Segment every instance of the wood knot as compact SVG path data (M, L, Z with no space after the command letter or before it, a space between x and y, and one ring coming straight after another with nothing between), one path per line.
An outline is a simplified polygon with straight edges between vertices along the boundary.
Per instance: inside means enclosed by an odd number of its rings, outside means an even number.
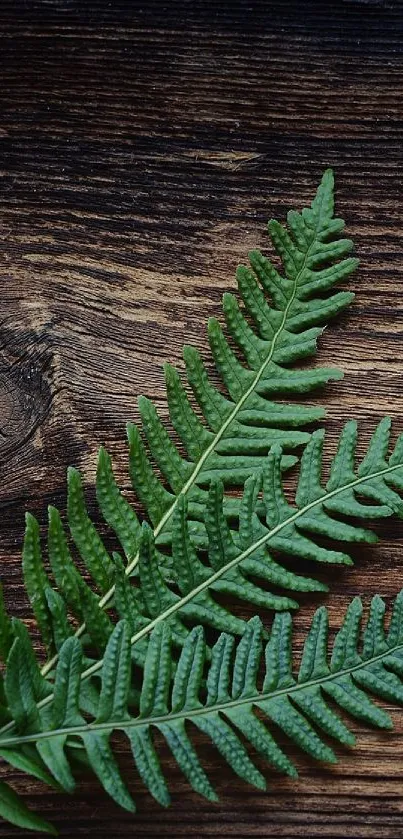
M52 391L49 375L51 355L48 347L38 344L38 336L28 331L23 337L19 332L18 337L7 334L7 339L3 344L3 352L0 361L0 455L3 460L5 454L12 455L33 436L36 430L42 423L49 412L52 401Z

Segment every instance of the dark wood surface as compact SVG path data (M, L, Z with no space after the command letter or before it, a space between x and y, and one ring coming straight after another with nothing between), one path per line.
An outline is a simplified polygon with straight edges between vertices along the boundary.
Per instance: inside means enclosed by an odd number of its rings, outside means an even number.
M12 613L30 618L21 578L20 556L24 513L29 508L45 524L47 503L65 506L65 470L72 463L85 473L91 509L95 511L92 486L97 447L104 442L112 454L120 484L129 491L124 422L136 417L136 397L141 391L165 408L161 362L179 360L183 342L191 338L206 355L205 322L209 314L219 315L221 292L234 288L234 268L253 245L266 249L265 222L309 201L323 169L330 164L337 174L337 210L345 217L362 265L349 286L357 292L356 303L322 336L320 361L345 368L345 381L326 389L330 449L343 420L353 414L362 420L362 441L385 412L395 419L395 432L402 431L403 274L402 270L403 10L402 2L175 2L80 2L73 0L3 0L0 10L1 35L0 212L1 237L0 454L2 459L0 569ZM173 793L173 807L163 812L144 791L123 751L122 758L139 811L133 818L108 802L95 783L85 782L74 799L51 792L13 772L5 773L33 806L56 822L62 836L323 837L401 838L403 834L403 713L392 709L395 731L385 735L354 724L359 746L352 752L338 748L339 765L324 769L295 754L300 780L283 780L267 770L268 792L262 795L234 778L204 741L199 750L220 795L220 804L209 805L190 792L163 746L162 752ZM356 551L357 566L331 575L332 592L328 600L333 630L352 595L380 592L389 601L403 585L403 526L394 520L379 527L380 545ZM308 599L296 619L298 647L318 599ZM20 837L24 833L1 823L1 837Z

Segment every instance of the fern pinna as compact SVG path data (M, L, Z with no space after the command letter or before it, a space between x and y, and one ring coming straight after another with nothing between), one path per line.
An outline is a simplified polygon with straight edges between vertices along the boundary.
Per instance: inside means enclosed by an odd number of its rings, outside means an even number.
M175 570L166 549L171 545L177 509L181 512L185 503L190 535L194 544L204 546L204 518L210 482L221 481L225 489L241 485L251 476L259 476L272 444L282 445L282 468L293 465L297 458L289 452L309 441L310 433L302 428L323 417L324 409L283 400L287 394L302 395L342 375L338 369L293 367L294 363L313 354L324 324L350 302L354 295L345 291L332 292L334 284L346 278L357 265L357 259L347 256L353 242L339 237L345 223L334 216L333 174L326 171L310 208L287 214L288 230L275 221L269 223L269 234L283 264L284 276L257 250L250 254L251 270L240 266L237 276L240 295L245 306L242 310L233 294L224 295L224 312L229 342L216 319L209 321L209 340L214 360L226 393L213 385L195 348L185 347L186 376L198 407L193 407L178 372L168 364L165 369L169 415L174 429L187 454L182 456L149 400L142 397L139 402L143 436L135 424L128 425L131 481L150 521L157 546L165 549L159 557L164 575L174 580ZM80 473L72 468L68 473L68 524L73 543L99 590L99 602L79 582L80 594L73 581L73 572L63 579L76 613L82 612L81 598L85 597L85 610L113 605L115 564L87 513ZM127 576L137 571L142 527L133 508L121 493L114 478L109 454L101 448L98 463L96 487L99 510L116 535L125 555ZM67 552L58 511L50 507L48 536L50 557ZM224 495L222 508L226 516L239 516L239 498ZM28 517L27 541L30 545L36 524ZM160 478L151 463L151 457L157 463ZM44 575L38 585L46 587ZM49 609L43 604L43 618ZM287 587L293 587L290 575Z
M109 639L102 664L100 696L97 709L90 719L82 716L79 700L80 686L87 673L79 640L69 637L61 647L54 683L53 703L48 703L49 682L41 676L25 632L18 633L8 658L4 688L13 723L0 733L0 755L9 763L72 792L75 785L74 768L77 759L88 764L108 794L122 807L132 812L136 807L119 771L110 742L112 732L122 732L128 739L139 775L158 803L167 806L171 798L153 742L152 731L156 728L165 738L173 755L193 789L213 801L217 797L193 747L186 724L190 721L205 734L237 775L264 790L266 779L255 765L241 740L246 739L276 770L296 777L296 768L270 732L271 721L307 754L319 761L334 763L337 758L327 739L352 747L355 738L334 708L335 704L353 717L381 728L392 728L391 718L370 697L368 693L403 705L403 591L396 599L388 632L384 630L385 604L379 596L374 597L360 647L361 600L355 598L334 641L330 662L327 654L328 620L326 607L318 608L306 640L297 678L293 675L291 655L292 620L289 612L276 615L265 649L265 673L262 684L258 684L263 640L262 625L257 616L249 621L237 646L232 635L222 632L211 652L206 645L201 627L195 627L187 637L176 665L173 660L170 627L166 624L154 628L147 650L138 713L132 714L130 628L125 620L118 623ZM10 819L10 814L0 789L0 814ZM32 829L52 830L33 816Z

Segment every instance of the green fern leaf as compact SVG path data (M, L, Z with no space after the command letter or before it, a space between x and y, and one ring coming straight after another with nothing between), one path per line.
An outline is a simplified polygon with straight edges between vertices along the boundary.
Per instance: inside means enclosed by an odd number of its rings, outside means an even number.
M41 634L46 647L52 648L53 638L52 623L45 592L50 586L41 558L39 527L38 523L31 513L26 513L26 526L22 559L22 563L25 587Z
M15 689L8 694L16 730L6 726L0 732L0 750L2 757L23 747L36 748L56 781L61 781L61 764L68 769L74 750L68 750L69 738L81 739L89 764L105 789L124 809L135 809L121 777L109 742L113 731L120 730L128 737L140 776L157 801L166 806L170 798L152 738L152 729L157 728L166 740L175 759L192 787L210 800L216 797L189 737L187 726L189 721L206 734L236 775L263 789L266 781L245 749L244 738L274 768L295 777L296 772L286 753L276 742L270 728L273 722L304 752L320 762L335 763L337 756L323 736L343 745L354 746L354 736L336 711L336 705L353 717L381 728L391 728L391 718L367 694L403 705L403 590L396 598L388 632L384 628L385 605L379 596L373 598L366 627L361 634L362 605L358 597L352 602L334 642L330 661L328 654L328 616L324 606L317 610L307 637L297 677L293 674L291 645L292 625L290 613L276 614L265 650L265 676L262 688L256 684L262 656L262 625L257 617L250 620L236 647L232 636L223 632L212 650L206 683L203 678L208 652L201 627L195 627L185 641L176 669L172 657L171 635L167 624L155 627L148 644L138 714L134 716L129 707L131 671L129 626L123 621L116 625L107 646L101 673L101 691L98 711L93 720L87 721L81 716L79 698L80 683L91 675L89 670L83 670L81 644L72 637L63 644L55 677L54 697L38 703L23 716ZM20 678L19 640L15 642L7 663L6 682L10 685ZM25 705L34 701L35 687L25 685Z
M12 623L4 604L3 588L0 583L0 658L2 662L5 662L12 645L13 641Z
M261 607L282 610L296 607L296 600L267 591L267 583L294 591L323 590L324 586L313 579L292 573L273 558L271 551L324 563L351 564L351 558L343 551L327 548L317 544L316 537L325 535L345 543L376 540L374 532L358 525L356 520L359 510L365 518L383 517L394 512L403 515L403 503L397 491L402 489L403 466L400 437L389 459L386 452L390 434L390 420L381 422L371 441L366 455L361 464L355 466L356 425L348 422L342 434L327 483L323 487L321 478L322 464L323 434L315 431L302 457L295 507L286 500L282 490L281 467L281 450L276 448L270 453L263 476L265 524L255 512L257 502L256 479L252 478L247 482L241 509L241 525L238 531L231 530L223 513L222 490L218 484L211 484L205 522L205 545L209 564L201 563L192 544L186 522L186 505L183 498L175 513L173 547L174 576L178 582L179 594L175 592L161 573L162 558L154 545L150 528L146 529L140 552L140 596L137 602L142 617L132 626L135 640L143 638L156 623L169 620L177 643L184 643L183 622L194 621L236 633L242 632L245 625L216 602L213 593L230 594ZM387 496L390 505L376 503ZM335 518L334 513L342 512L345 519ZM366 504L360 502L361 495L367 499ZM265 582L265 587L258 585L259 579Z
M356 465L357 425L351 421L344 426L326 483L322 478L324 431L314 431L303 453L294 505L285 497L282 486L281 447L273 447L267 458L262 474L248 479L239 509L239 529L232 530L224 512L222 483L213 482L208 492L204 526L200 523L199 541L205 550L204 563L200 559L190 537L186 499L182 496L174 512L172 537L172 567L168 575L164 571L166 559L159 549L150 526L143 522L139 553L138 578L130 581L120 557L115 557L114 606L120 618L128 622L133 643L133 658L142 666L144 662L147 636L158 623L168 623L175 643L182 647L192 624L197 623L237 634L244 632L245 622L218 602L217 595L229 595L260 608L282 611L297 608L299 602L286 594L277 593L278 586L291 593L327 590L324 584L302 573L291 572L287 567L288 556L325 564L352 565L350 555L338 546L359 542L375 542L377 537L371 529L359 525L357 517L374 519L394 514L403 515L403 501L399 494L403 489L403 449L401 436L389 457L390 420L385 418L373 434L364 458ZM85 616L85 630L93 645L102 652L114 628L110 616L99 606L103 603L77 572L66 547L58 516L52 512L52 563L59 589L57 596L46 590L45 602L57 601L58 609L48 607L56 648L72 632L59 602L63 598L76 615L76 598L80 603L79 615ZM330 537L335 547L325 547L317 541L323 536ZM42 672L49 673L57 661L57 656L48 662Z
M239 485L261 468L268 451L275 442L283 446L283 468L296 461L287 452L308 441L309 435L301 427L324 416L322 409L271 401L278 396L304 393L341 376L340 371L331 369L294 370L287 366L313 354L324 322L349 303L353 295L345 292L327 293L335 283L346 278L356 267L358 261L346 256L353 244L348 240L327 241L339 235L345 224L334 217L333 176L329 169L325 174L310 208L287 216L289 232L275 221L269 223L269 232L284 269L283 277L259 251L249 253L251 269L240 266L237 272L238 287L244 306L242 311L234 295L224 294L223 304L227 330L240 355L235 354L216 318L209 321L208 336L213 358L226 392L213 385L197 350L190 346L184 348L186 376L203 418L202 422L193 408L177 371L168 364L165 368L169 412L172 425L185 447L187 458L180 454L151 402L141 396L139 406L143 429L151 453L167 485L163 487L152 466L136 426L128 426L132 483L150 518L160 545L170 541L170 522L181 494L187 497L190 521L195 520L196 533L200 507L205 503L206 487L212 480L221 480L225 486ZM237 510L237 499L224 499L224 512L230 514ZM272 306L267 302L266 295L272 300Z
M226 488L241 485L252 475L259 476L272 445L282 445L281 468L286 468L297 462L293 450L311 438L304 426L323 417L323 409L283 402L283 396L306 393L342 375L334 369L297 369L289 366L313 354L324 323L352 301L352 293L331 291L334 284L345 279L356 268L357 260L347 256L353 244L340 236L345 222L334 218L333 174L329 169L324 175L310 208L287 214L288 230L273 220L269 225L269 234L283 266L283 275L258 251L250 252L250 268L241 266L236 273L243 309L232 294L224 295L223 303L227 334L237 349L235 353L217 320L209 321L208 335L214 362L220 375L225 393L212 384L197 350L188 346L184 349L186 376L198 408L194 408L179 374L170 364L165 367L169 414L172 426L187 452L183 457L149 399L141 397L139 403L143 435L134 424L128 426L132 483L153 525L156 544L164 547L171 544L177 510L185 498L191 540L202 548L205 537L204 516L210 482L221 481ZM68 475L68 520L71 537L100 596L97 604L102 608L112 604L114 589L114 564L86 510L80 474L71 468ZM105 520L115 532L127 559L126 574L131 575L138 565L141 529L137 516L117 486L108 453L102 448L99 455L96 487L98 504ZM83 597L95 608L90 586L79 583L58 513L51 507L49 514L49 558L55 579L75 617L83 620L82 607ZM56 645L52 619L44 592L48 586L39 563L34 580L34 556L27 550L32 541L37 546L34 519L27 524L26 549L27 585L40 628L48 648ZM226 517L240 516L239 498L224 495L222 508ZM174 563L165 561L165 574L174 574ZM153 466L150 457L154 458L163 482Z
M70 531L77 548L93 580L103 594L108 591L113 577L114 568L112 560L109 556L95 527L92 523L86 511L81 476L77 470L70 468L68 472L68 516Z
M50 824L39 816L28 809L23 801L8 784L0 781L0 816L13 825L26 829L53 835L57 835L56 829Z
M114 477L110 457L105 449L101 448L99 453L96 484L97 498L100 510L106 522L114 530L127 557L132 557L137 553L140 535L140 525L135 512L132 507L121 494Z
M327 171L310 208L287 214L288 229L270 221L269 233L283 266L283 275L258 251L250 252L250 269L240 265L236 275L243 306L229 293L223 298L226 332L215 318L208 322L209 345L222 385L215 387L197 350L187 345L183 352L191 398L178 371L165 365L170 422L180 442L178 447L149 399L139 398L141 429L128 425L131 481L153 527L141 522L115 482L110 457L103 448L99 453L96 488L99 510L119 541L125 557L109 553L87 511L81 476L74 468L68 471L67 517L69 533L85 569L86 580L76 566L58 510L49 507L48 548L50 572L42 560L38 522L28 514L23 554L24 582L49 659L41 669L25 626L7 615L0 590L0 657L7 663L0 682L0 755L7 763L71 793L74 789L76 761L90 767L107 793L130 813L136 808L120 774L110 737L116 730L129 739L137 770L156 800L167 807L170 797L153 741L152 730L158 728L182 771L195 790L211 800L217 799L187 731L188 720L204 732L236 774L262 789L266 783L244 746L245 739L279 771L295 776L295 769L255 710L259 710L310 756L332 763L336 756L320 732L346 745L354 743L349 729L328 703L328 698L355 716L382 727L391 725L388 716L369 699L368 692L402 703L403 651L402 627L403 595L398 597L387 637L384 630L384 603L375 597L360 651L361 602L352 603L328 664L326 610L318 610L307 638L297 681L292 673L290 614L299 602L286 594L327 589L321 582L287 569L288 556L323 563L351 564L350 556L337 545L326 549L317 541L324 536L345 544L376 540L376 534L356 521L403 514L403 434L389 457L390 419L380 423L361 462L355 464L356 424L346 423L326 482L322 475L323 431L306 431L306 425L322 417L323 410L282 400L309 392L342 375L339 370L294 366L314 354L324 322L345 307L354 295L331 291L334 284L347 278L358 262L347 257L353 243L339 237L345 223L333 217L333 175ZM247 624L218 600L222 594L278 611L269 637L256 617ZM0 813L14 823L46 831L51 829L19 805L11 789L1 785ZM304 446L294 504L284 495L282 472L297 462L294 450ZM222 632L212 650L204 643L204 626ZM266 673L262 691L256 687L264 640ZM226 492L242 484L242 496ZM142 685L138 684L138 664L143 671Z

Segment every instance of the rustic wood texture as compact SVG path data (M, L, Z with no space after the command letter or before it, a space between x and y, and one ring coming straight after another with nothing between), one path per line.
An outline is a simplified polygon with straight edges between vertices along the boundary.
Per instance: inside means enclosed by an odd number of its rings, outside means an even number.
M402 351L403 347L402 261L403 9L401 2L287 2L283 0L149 3L64 0L3 0L0 10L1 38L0 210L2 278L0 380L1 509L0 570L12 613L29 619L20 562L24 512L29 508L45 524L47 503L65 506L65 470L72 463L85 472L91 508L96 516L92 486L97 448L103 442L111 452L121 486L129 490L124 422L136 417L136 396L143 392L165 408L161 362L180 360L182 343L190 338L206 356L205 321L211 313L219 316L222 291L234 288L234 269L252 245L269 249L264 226L269 215L283 220L287 209L309 202L324 167L334 165L337 179L337 209L346 219L362 265L348 286L357 292L356 303L323 334L319 360L345 368L345 380L326 389L329 438L333 442L343 420L353 414L362 420L363 442L384 412L395 418L395 432L403 431ZM296 754L300 780L284 780L268 770L269 791L263 795L237 780L200 737L200 752L222 799L213 806L190 792L163 746L162 752L173 793L173 807L161 811L137 780L130 760L121 749L139 813L132 818L107 801L96 784L86 780L74 799L51 792L11 771L6 774L32 805L58 825L61 836L324 837L402 838L403 832L403 713L394 709L395 732L384 735L353 724L359 742L353 753L339 748L340 764L325 769ZM331 574L332 592L328 602L333 630L352 596L361 592L366 602L378 590L389 601L403 584L403 525L395 520L378 527L381 545L356 551L356 567ZM318 598L308 598L296 619L298 648ZM0 837L26 835L2 823Z

